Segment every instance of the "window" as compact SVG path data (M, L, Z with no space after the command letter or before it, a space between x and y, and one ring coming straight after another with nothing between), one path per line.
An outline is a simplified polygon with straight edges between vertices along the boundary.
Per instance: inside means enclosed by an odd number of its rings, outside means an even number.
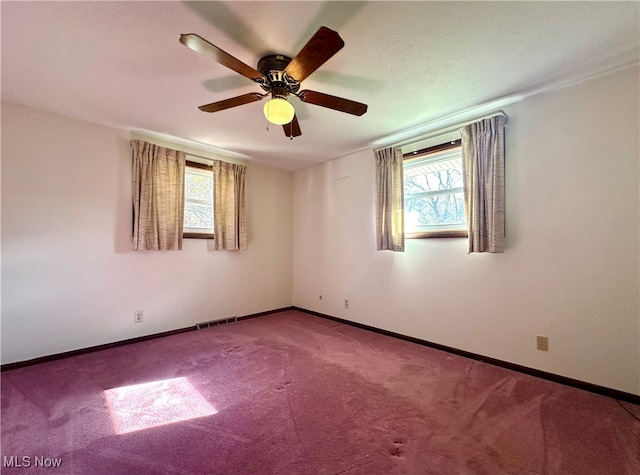
M404 155L404 186L405 232L407 238L440 237L466 237L467 231L464 204L462 165L460 139L455 141Z
M214 227L213 214L213 170L211 166L187 160L185 170L185 189L183 238L213 238Z

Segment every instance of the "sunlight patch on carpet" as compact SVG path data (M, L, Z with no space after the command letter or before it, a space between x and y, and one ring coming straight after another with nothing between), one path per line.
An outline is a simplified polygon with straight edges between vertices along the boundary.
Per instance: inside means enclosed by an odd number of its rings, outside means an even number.
M114 429L117 434L124 434L150 428L216 414L217 412L185 377L115 388L103 391L109 408Z

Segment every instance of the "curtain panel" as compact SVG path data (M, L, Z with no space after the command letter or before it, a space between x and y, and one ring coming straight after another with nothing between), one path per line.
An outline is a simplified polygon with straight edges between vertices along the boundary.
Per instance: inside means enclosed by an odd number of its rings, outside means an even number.
M246 250L248 246L246 214L245 184L246 166L220 161L213 161L214 183L214 246L215 250Z
M374 151L376 171L376 202L375 206L376 226L377 249L404 252L404 200L403 177L403 157L400 147L391 147Z
M138 140L132 140L131 145L133 153L132 176L133 222L133 250L182 250L182 243L184 212L184 176L186 153L169 149Z
M460 129L462 140L462 165L464 184L464 196L469 242L468 253L481 252L500 253L504 252L505 221L505 195L504 172L505 165L504 140L504 132L505 116L496 115L465 126Z

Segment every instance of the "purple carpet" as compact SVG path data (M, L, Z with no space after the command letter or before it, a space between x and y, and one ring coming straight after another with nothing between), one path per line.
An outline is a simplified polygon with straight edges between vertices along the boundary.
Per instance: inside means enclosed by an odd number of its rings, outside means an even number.
M287 311L223 326L151 340L2 373L2 473L131 474L632 474L640 474L640 423L615 400L295 311ZM640 416L640 406L622 402L629 412Z

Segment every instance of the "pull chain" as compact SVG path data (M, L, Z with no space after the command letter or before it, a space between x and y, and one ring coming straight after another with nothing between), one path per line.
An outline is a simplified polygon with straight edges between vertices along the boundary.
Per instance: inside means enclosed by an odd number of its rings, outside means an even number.
M270 102L268 102L266 103L267 111L267 115L271 114L270 113ZM270 131L269 126L269 121L265 116L266 120L266 129L268 132Z

